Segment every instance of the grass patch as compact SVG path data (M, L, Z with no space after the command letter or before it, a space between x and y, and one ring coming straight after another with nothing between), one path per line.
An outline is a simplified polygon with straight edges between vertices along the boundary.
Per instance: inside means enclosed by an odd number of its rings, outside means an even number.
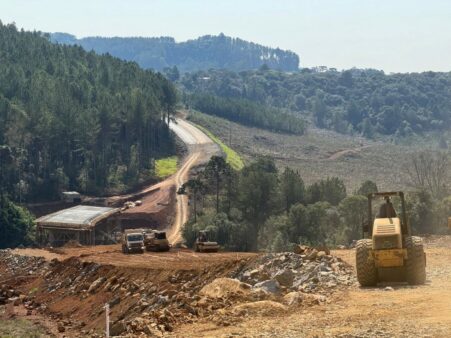
M164 178L169 176L175 174L177 170L177 156L171 156L165 158L159 159L155 161L155 170L156 176L160 178Z
M31 322L23 319L19 319L3 320L0 319L0 337L5 338L23 337L36 338L43 337L47 337L42 330L42 329Z
M241 158L236 151L235 151L231 148L225 144L216 136L211 132L205 128L201 126L196 124L196 126L204 132L210 138L216 143L219 145L222 150L226 155L226 161L233 169L237 170L241 170L244 166L244 164Z

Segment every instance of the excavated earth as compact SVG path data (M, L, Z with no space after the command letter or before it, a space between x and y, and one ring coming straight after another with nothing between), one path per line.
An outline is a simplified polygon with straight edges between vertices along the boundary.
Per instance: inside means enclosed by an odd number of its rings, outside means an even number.
M129 337L418 337L450 337L451 326L451 236L426 238L428 280L426 285L385 284L374 288L360 288L356 282L354 271L354 250L337 250L330 253L316 250L296 254L291 252L275 254L233 253L197 254L185 249L175 249L171 252L123 255L118 246L67 248L46 250L34 249L6 250L0 251L0 324L22 320L33 322L46 336L71 337L99 337L104 335L105 321L104 304L110 303L111 334Z
M3 320L11 320L19 318L31 319L45 329L49 336L65 336L69 337L102 336L105 328L105 303L109 304L111 309L110 318L112 335L135 336L187 336L176 331L183 325L201 325L206 322L222 328L236 325L249 316L265 316L285 313L292 308L318 306L332 301L334 293L355 284L352 268L339 258L317 251L312 255L290 253L268 254L240 253L226 253L198 254L186 249L175 249L165 253L147 252L143 254L125 255L120 252L120 246L108 246L49 249L21 249L0 251L0 307L7 307L9 311L3 311ZM194 332L188 336L198 336Z

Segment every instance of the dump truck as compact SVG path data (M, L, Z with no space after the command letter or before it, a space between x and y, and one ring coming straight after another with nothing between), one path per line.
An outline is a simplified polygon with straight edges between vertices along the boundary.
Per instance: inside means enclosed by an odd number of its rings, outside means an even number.
M208 231L204 230L198 232L194 246L194 250L197 252L218 252L219 248L219 247L218 243L210 240L210 236Z
M170 245L168 240L166 236L166 232L158 230L147 229L143 231L144 239L144 245L147 251L169 251L170 249Z
M400 192L385 192L373 193L368 195L368 220L363 227L363 238L357 242L356 249L356 257L357 279L362 286L375 286L379 282L385 280L388 275L391 281L395 275L395 281L404 281L412 285L420 284L424 284L426 280L426 256L423 247L422 238L411 235L411 231L406 212L404 193ZM373 216L373 206L372 201L377 198L384 198L385 202L380 207L379 213L376 216L372 224ZM391 202L391 197L400 199L401 214L398 216Z
M145 248L144 243L144 238L143 234L142 229L126 229L122 234L121 240L122 246L122 251L124 254L128 254L134 252L143 253Z

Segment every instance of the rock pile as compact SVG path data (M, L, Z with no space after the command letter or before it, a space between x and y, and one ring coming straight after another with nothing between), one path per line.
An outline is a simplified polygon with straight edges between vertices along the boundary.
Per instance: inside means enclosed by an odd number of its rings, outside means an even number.
M331 255L329 251L306 248L299 254L287 252L283 253L269 254L260 257L254 262L238 273L235 277L241 281L250 284L255 289L260 289L266 292L274 294L284 294L293 291L300 291L306 293L314 293L327 294L337 288L354 284L355 280L352 267L345 263L341 259Z
M12 274L16 276L27 275L32 275L41 271L41 269L45 264L45 259L41 257L35 257L23 256L15 255L11 249L0 250L0 259L4 265L3 271L0 270L0 280L2 279L2 275L10 275Z
M254 313L264 315L277 311L286 311L291 306L317 304L322 304L335 289L355 283L351 267L327 251L309 248L299 248L298 253L265 254L255 259L223 263L199 270L178 270L164 277L151 271L143 273L117 267L89 262L83 262L74 257L63 261L53 260L49 262L42 258L19 256L8 250L0 250L0 304L10 302L22 304L31 311L39 311L54 319L60 332L75 330L85 336L93 337L100 333L90 326L87 318L98 318L104 315L104 302L109 301L111 312L111 334L131 337L142 336L163 336L177 325L206 319L224 326L231 325ZM57 301L63 303L67 300L76 301L77 307L87 309L78 320L50 310ZM11 284L1 282L8 276L34 280L38 290L31 292L24 287L11 288Z
M38 310L41 309L41 304L37 301L33 295L26 295L24 294L13 286L9 284L2 284L0 287L0 305L11 304L15 307L21 305L27 310L26 315L32 315L34 310Z

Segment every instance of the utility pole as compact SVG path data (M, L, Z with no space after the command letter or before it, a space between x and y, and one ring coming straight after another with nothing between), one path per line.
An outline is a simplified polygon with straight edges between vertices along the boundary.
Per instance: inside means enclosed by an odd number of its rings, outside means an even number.
M110 308L109 303L106 303L104 309L105 307L106 323L106 329L105 334L106 332L106 338L109 338L110 336L110 323L109 316Z

